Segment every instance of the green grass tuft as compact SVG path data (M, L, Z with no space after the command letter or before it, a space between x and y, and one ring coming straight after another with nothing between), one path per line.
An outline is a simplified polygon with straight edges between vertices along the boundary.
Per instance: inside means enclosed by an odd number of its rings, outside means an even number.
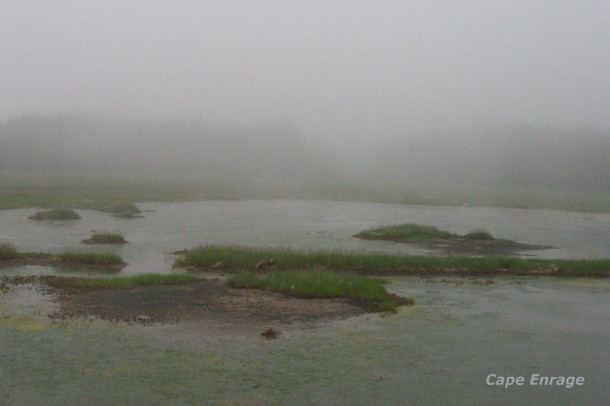
M380 302L376 305L376 310L382 312L395 312L397 308L398 304L393 301L389 300L385 300Z
M302 298L346 298L364 302L372 302L374 310L385 311L395 311L397 305L413 303L412 299L403 300L395 295L388 295L380 280L350 275L344 275L331 272L303 271L288 271L274 272L259 276L250 271L246 271L233 276L229 281L229 285L236 288L269 289Z
M6 244L0 246L0 261L5 261L10 265L12 260L19 260L19 264L29 264L59 266L63 265L76 266L106 266L114 268L121 267L125 264L120 256L110 253L67 252L55 254L37 252L19 252L11 245Z
M17 251L14 246L13 246L9 244L3 244L1 245L0 246L0 260L9 260L18 259L22 257L22 254Z
M353 236L359 238L373 240L389 240L393 241L414 243L429 239L443 239L456 237L456 235L447 231L437 229L436 227L414 224L404 224L400 225L388 226L363 231Z
M472 231L463 236L465 237L464 238L472 240L483 240L487 241L494 240L494 237L486 230L482 229L478 229L473 231Z
M610 259L584 260L561 260L490 257L433 257L398 255L360 254L318 251L310 252L298 252L287 249L266 250L262 249L236 247L206 246L193 249L175 261L174 267L192 266L206 268L222 262L224 269L252 269L261 261L274 259L274 270L318 270L361 272L381 275L388 274L400 275L445 273L476 274L544 274L560 276L610 276Z
M137 214L141 213L141 210L134 204L130 202L118 202L114 203L102 203L98 204L95 208L99 211L110 213L120 216L127 217L134 216Z
M81 218L74 210L70 209L65 209L61 208L59 209L53 209L36 213L35 215L29 217L29 219L36 220L77 220Z

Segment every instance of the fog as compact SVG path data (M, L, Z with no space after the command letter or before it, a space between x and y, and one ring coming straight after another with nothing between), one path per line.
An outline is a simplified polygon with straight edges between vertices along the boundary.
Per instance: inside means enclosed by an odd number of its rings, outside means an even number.
M480 186L609 191L610 118L610 3L603 1L538 1L500 2L454 1L329 1L325 2L231 1L94 1L0 2L0 131L0 171L120 172L153 176L164 174L221 179L255 179L303 186L318 183L322 189L385 187L403 192L413 187L476 184Z

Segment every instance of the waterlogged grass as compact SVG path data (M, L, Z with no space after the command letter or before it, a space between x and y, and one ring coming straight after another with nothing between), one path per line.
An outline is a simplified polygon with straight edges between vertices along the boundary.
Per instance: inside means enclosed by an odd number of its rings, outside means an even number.
M20 252L10 245L2 245L0 248L0 265L8 266L15 265L29 265L27 264L50 266L81 266L86 267L90 266L99 267L107 267L114 269L120 268L126 264L119 255L108 253L67 252L54 254L37 252Z
M494 237L486 230L480 229L469 232L465 236L464 234L464 238L472 240L482 240L489 241L494 239Z
M274 272L259 276L249 270L233 276L228 282L231 287L255 289L268 289L303 298L347 298L362 302L368 302L375 311L394 311L398 305L414 304L414 300L410 298L404 298L389 294L382 285L383 281L376 279L327 272L305 271L288 271Z
M212 267L220 263L224 269L254 269L257 263L274 258L274 270L316 270L357 272L382 275L386 274L399 275L445 273L482 274L542 274L564 276L610 276L610 259L590 260L556 260L486 257L479 258L469 257L434 257L347 253L320 251L310 252L298 252L286 249L276 250L268 250L249 248L206 246L193 249L175 261L174 267L185 267L190 266L204 268Z
M168 275L150 274L136 275L138 276L126 277L102 278L52 278L48 283L53 286L73 288L102 289L131 289L139 286L152 285L166 285L187 283L198 279L195 276L187 274L172 274Z
M4 245L0 245L0 260L13 260L21 258L23 254L19 253L12 245L8 244L2 244Z
M463 236L456 234L430 226L414 224L404 224L400 225L386 226L362 231L353 237L369 240L383 240L408 243L416 243L433 239L447 239L464 238L470 240L494 240L493 236L487 230L479 229L472 231Z
M92 235L89 239L81 241L84 243L89 244L123 244L127 242L121 234L111 234L109 233L105 234L101 233L97 233Z
M259 276L249 270L233 276L229 282L230 286L238 288L254 288L263 289L268 288L285 292L298 297L324 297L328 298L339 297L348 297L365 300L380 300L385 298L386 293L381 281L373 279L349 275L342 275L331 272L286 271L274 272Z
M53 209L39 212L34 215L29 217L29 219L36 220L77 220L81 217L72 209L59 208L57 209Z
M458 236L447 231L437 229L436 227L414 224L404 224L400 225L388 226L363 231L353 236L361 239L382 240L387 240L413 243L429 239L444 239Z
M142 212L136 205L130 202L116 202L114 203L98 203L93 205L94 209L102 212L114 214L115 216L124 217L134 217Z

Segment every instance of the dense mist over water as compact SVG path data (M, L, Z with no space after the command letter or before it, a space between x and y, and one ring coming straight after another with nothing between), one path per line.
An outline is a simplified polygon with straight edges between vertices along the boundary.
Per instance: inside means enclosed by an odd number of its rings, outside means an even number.
M607 196L610 146L610 4L605 1L552 1L487 3L464 1L336 1L322 2L225 1L137 2L111 1L5 2L0 5L0 78L0 176L17 173L87 175L176 180L235 185L235 190L262 189L261 195L332 196L353 199L369 196L399 200L405 195L434 196L439 190L496 189L590 191Z
M485 130L480 129L466 134L438 133L358 150L339 151L308 142L293 128L270 125L257 127L216 126L194 121L137 121L127 119L78 115L60 116L29 116L7 121L0 126L0 170L9 173L23 172L64 175L69 174L98 178L109 176L119 179L170 179L203 183L215 181L239 184L246 190L253 185L275 186L280 194L306 186L310 192L345 187L384 190L405 193L412 189L427 191L435 189L463 187L515 188L607 192L610 188L610 133L587 129L569 131L529 128L500 128Z

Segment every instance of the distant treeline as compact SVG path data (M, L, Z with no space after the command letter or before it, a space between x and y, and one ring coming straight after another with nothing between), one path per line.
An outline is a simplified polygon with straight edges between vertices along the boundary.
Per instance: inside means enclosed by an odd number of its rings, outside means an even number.
M111 173L140 176L172 175L237 177L254 178L291 178L314 175L323 167L323 162L316 162L307 149L293 133L272 128L250 128L246 129L208 126L201 123L181 121L149 122L125 119L75 115L61 116L28 116L7 121L0 126L0 169L9 170L48 171L83 171L88 174Z
M339 193L343 190L352 198L358 196L357 187L370 191L386 191L388 196L403 196L410 188L475 186L480 187L608 192L610 188L610 132L587 129L568 131L525 128L504 128L484 131L435 134L407 134L404 139L380 146L371 137L371 146L359 153L347 153L309 144L290 129L269 126L256 128L206 125L200 122L178 121L150 122L83 115L59 115L55 116L26 116L9 120L0 125L0 173L25 171L37 173L110 174L132 177L182 176L203 179L239 179L242 184L267 182L282 185L292 190L319 190L323 193Z

